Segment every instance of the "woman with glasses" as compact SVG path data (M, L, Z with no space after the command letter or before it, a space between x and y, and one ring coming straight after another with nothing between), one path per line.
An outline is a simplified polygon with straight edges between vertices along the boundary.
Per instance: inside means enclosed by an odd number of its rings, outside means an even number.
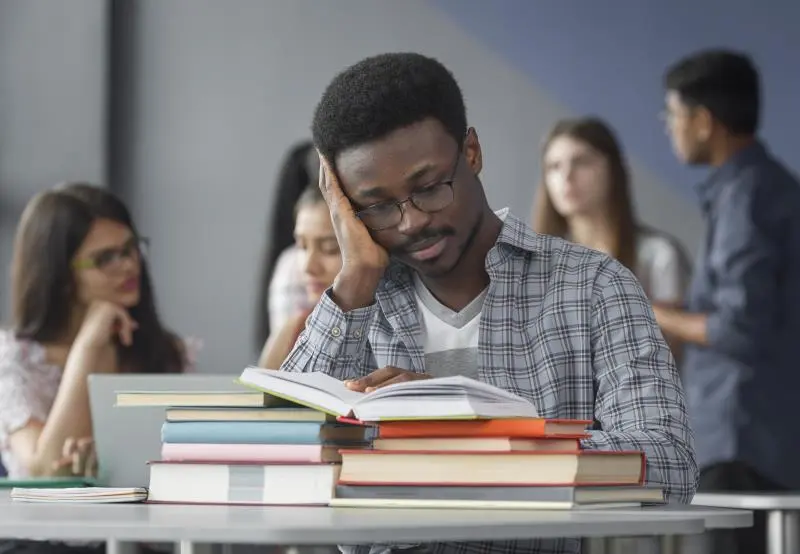
M317 185L309 183L296 204L294 231L295 247L298 253L298 265L302 272L300 284L304 287L308 308L297 311L280 326L273 330L266 342L259 360L259 366L272 369L278 369L291 350L304 326L306 319L322 294L331 286L342 266L342 258L332 223L329 209Z
M187 345L164 327L159 319L141 239L124 204L107 190L86 184L69 184L56 187L34 197L23 212L16 234L12 266L13 329L0 332L0 454L10 477L42 476L91 473L91 425L87 386L88 374L124 372L149 373L179 372L186 369L192 356Z

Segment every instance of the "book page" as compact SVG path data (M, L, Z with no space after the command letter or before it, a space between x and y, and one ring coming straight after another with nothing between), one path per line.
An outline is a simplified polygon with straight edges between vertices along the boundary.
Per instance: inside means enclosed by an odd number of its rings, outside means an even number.
M364 397L363 402L379 398L396 396L417 395L421 396L451 394L462 392L470 396L487 400L521 402L528 402L512 393L489 384L461 376L447 377L410 381L387 386L370 393Z
M298 384L314 389L325 392L352 406L356 402L365 394L348 389L344 384L344 382L330 376L321 372L316 372L300 373L254 368L246 368L250 371L256 371L269 378L273 378Z

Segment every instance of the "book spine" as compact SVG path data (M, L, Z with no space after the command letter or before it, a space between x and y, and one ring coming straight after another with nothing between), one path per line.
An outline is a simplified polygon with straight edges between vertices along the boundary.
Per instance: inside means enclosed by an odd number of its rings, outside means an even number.
M184 444L163 443L161 453L161 460L167 462L191 462L248 463L322 463L323 446L315 445L234 444Z
M321 437L322 424L317 422L225 421L198 421L182 422L166 421L162 426L161 439L165 443L238 444L322 444Z

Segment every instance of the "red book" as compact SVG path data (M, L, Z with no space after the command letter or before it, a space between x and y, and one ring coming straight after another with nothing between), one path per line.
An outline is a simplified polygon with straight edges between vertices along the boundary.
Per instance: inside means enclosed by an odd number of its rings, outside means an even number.
M580 420L533 418L512 418L510 419L498 419L451 421L436 420L432 421L408 421L382 422L378 425L380 438L417 438L448 437L493 437L516 438L567 438L580 439L588 436L586 429L592 422L588 420Z

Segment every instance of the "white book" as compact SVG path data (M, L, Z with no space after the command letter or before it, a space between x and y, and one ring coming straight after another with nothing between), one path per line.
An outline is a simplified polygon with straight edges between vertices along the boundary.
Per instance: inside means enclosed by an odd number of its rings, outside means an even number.
M539 417L535 406L528 401L507 391L479 381L460 376L414 380L386 386L369 393L363 393L350 390L339 380L320 372L297 373L247 367L238 379L239 383L271 395L339 417L356 419L367 422L393 420L438 419L477 419L490 418Z
M327 505L333 496L341 467L339 464L319 463L304 464L218 463L194 462L161 462L150 462L149 502L158 503L202 504L305 505Z

